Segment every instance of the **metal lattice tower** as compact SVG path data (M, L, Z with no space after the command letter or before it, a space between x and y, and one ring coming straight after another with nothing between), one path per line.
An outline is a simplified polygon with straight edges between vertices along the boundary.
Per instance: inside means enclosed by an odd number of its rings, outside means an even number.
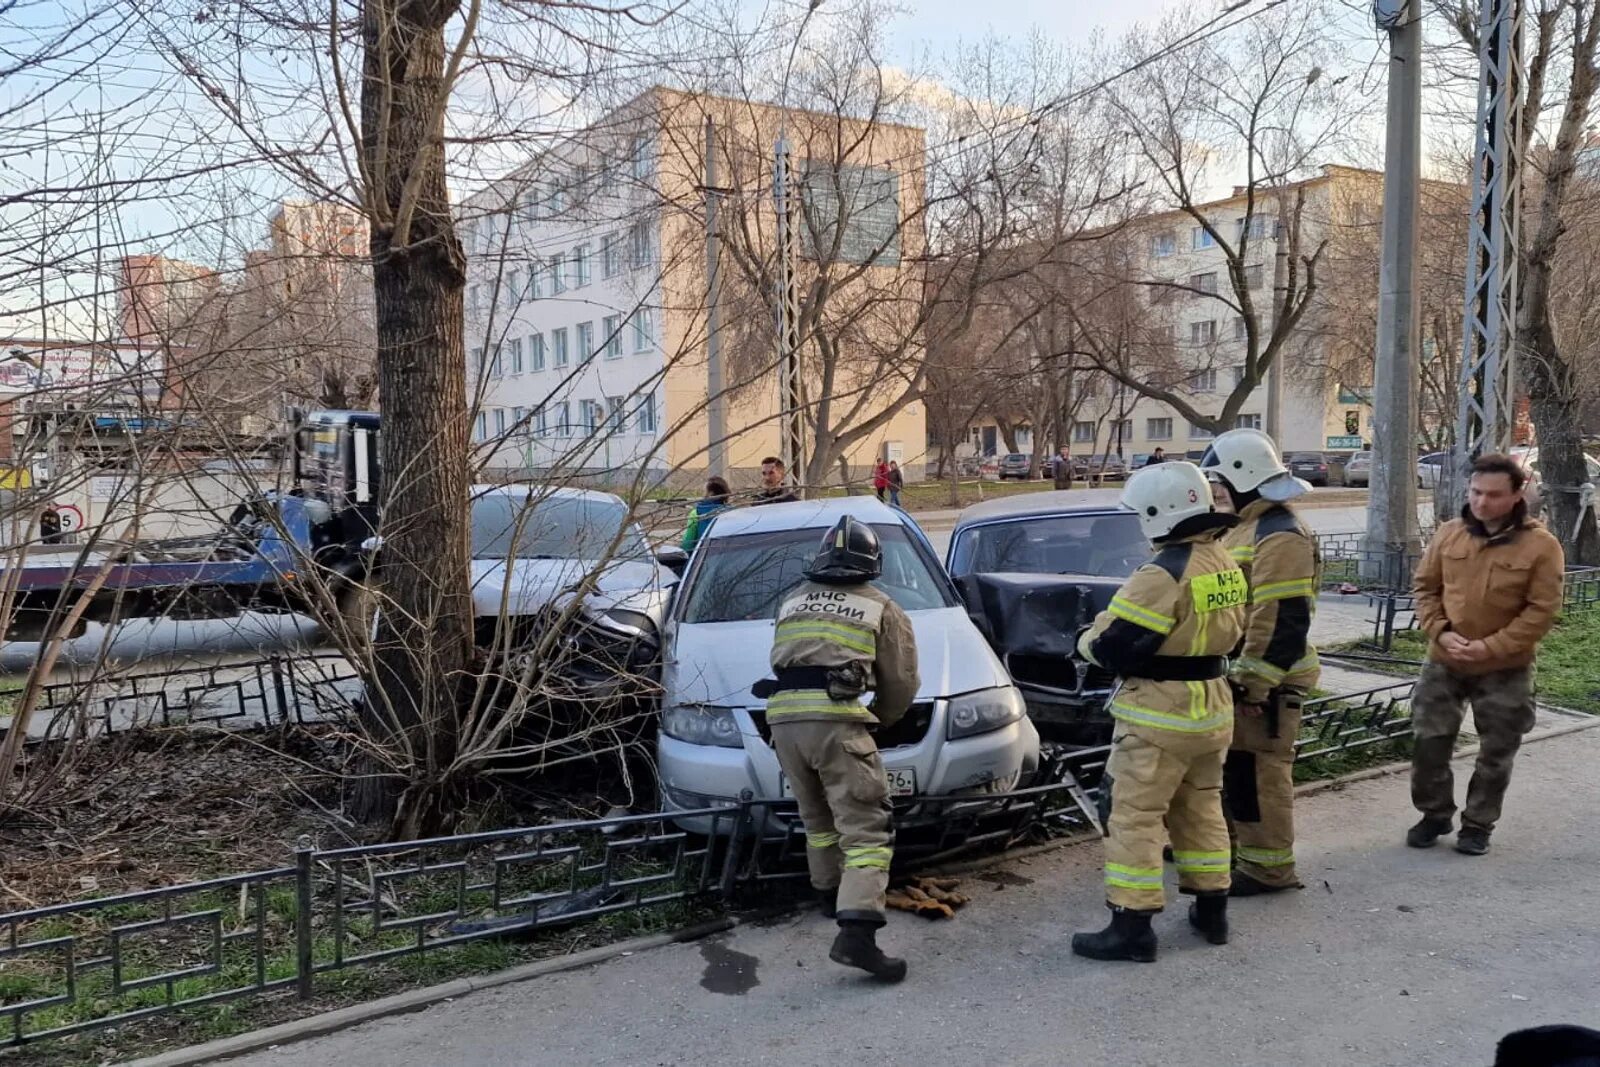
M1511 446L1514 414L1519 231L1521 195L1523 101L1522 19L1521 0L1482 0L1480 28L1480 82L1464 312L1463 348L1456 453L1464 476L1465 464L1486 451L1501 451ZM1455 494L1438 494L1442 497L1462 495L1465 477L1458 479Z
M777 352L779 371L781 458L794 478L803 478L797 466L804 460L802 383L799 365L799 311L796 269L795 197L791 191L790 152L786 137L779 137L775 151L773 191L776 211L776 258Z

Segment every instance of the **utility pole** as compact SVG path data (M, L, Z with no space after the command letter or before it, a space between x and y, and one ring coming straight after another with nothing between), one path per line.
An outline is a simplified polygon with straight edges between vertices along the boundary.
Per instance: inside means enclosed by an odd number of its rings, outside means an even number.
M724 191L717 184L714 121L708 113L705 122L704 184L706 224L707 324L707 383L709 447L708 452L708 475L727 477L726 418L720 324L720 248L719 215L720 197Z
M1419 549L1416 484L1417 381L1420 352L1416 255L1419 237L1421 124L1421 0L1378 0L1373 9L1379 28L1388 31L1390 44L1382 236L1372 430L1373 454L1366 541L1368 558L1384 560L1383 584L1396 588L1408 578L1406 561Z
M1279 209L1274 228L1275 247L1272 316L1269 338L1275 337L1285 312L1287 299L1289 248L1284 195L1278 195ZM1282 450L1284 444L1282 430L1283 382L1282 367L1286 354L1282 345L1267 369L1266 389L1267 393L1266 431Z
M798 305L796 270L796 252L791 185L789 145L785 136L780 135L775 148L774 175L774 195L776 211L777 257L777 352L779 368L781 457L803 496L805 488L799 466L805 456L802 432L803 407L799 364Z
M1435 512L1448 518L1464 500L1468 464L1483 452L1505 450L1512 443L1521 182L1522 114L1522 14L1520 0L1482 0L1480 14L1480 80L1464 309L1463 351L1456 446L1435 493Z

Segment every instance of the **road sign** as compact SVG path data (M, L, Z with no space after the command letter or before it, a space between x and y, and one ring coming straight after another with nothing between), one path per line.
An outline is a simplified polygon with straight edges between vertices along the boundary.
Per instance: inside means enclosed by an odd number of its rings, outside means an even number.
M1328 435L1326 439L1326 448L1330 450L1361 450L1363 442L1360 435Z

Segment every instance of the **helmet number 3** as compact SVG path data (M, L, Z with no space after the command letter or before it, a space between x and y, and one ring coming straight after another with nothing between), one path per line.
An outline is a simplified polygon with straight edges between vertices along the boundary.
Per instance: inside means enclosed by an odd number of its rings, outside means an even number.
M1199 496L1196 490L1190 489L1188 492L1188 499L1190 503L1194 503L1198 502Z

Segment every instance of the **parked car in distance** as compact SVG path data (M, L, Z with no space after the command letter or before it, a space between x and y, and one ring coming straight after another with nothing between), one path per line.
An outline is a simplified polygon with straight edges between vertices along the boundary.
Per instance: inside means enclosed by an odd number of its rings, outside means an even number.
M1332 468L1327 456L1319 452L1297 452L1289 456L1287 466L1294 476L1303 479L1316 487L1325 487L1330 484L1332 476Z
M970 620L925 535L909 516L865 496L799 502L723 512L698 544L666 622L661 727L656 745L662 810L680 812L735 802L744 797L777 798L787 791L776 755L755 720L766 704L749 690L769 674L775 619L782 597L799 582L825 533L846 513L873 526L883 547L883 576L874 583L907 612L916 635L920 686L912 708L900 722L875 733L892 791L905 807L902 824L920 819L913 798L927 796L982 796L1031 782L1039 764L1039 737L1017 689ZM692 832L713 832L712 820L687 817L675 821Z
M1431 489L1438 489L1444 467L1449 454L1441 451L1422 455L1417 462L1418 488Z
M1021 453L1011 453L1002 456L998 464L998 478L1002 481L1009 479L1028 480L1031 464L1031 456Z
M1126 478L1128 470L1125 460L1119 455L1094 454L1088 456L1073 456L1073 475L1074 479L1098 482L1109 480L1120 480Z
M1347 486L1356 487L1369 487L1373 454L1369 451L1360 451L1353 454L1345 465L1344 472L1344 481Z
M1521 463L1527 475L1523 494L1529 515L1536 517L1541 515L1545 504L1542 473L1539 460L1540 451L1538 447L1512 449L1510 454ZM1600 485L1600 461L1585 453L1586 478Z
M1082 660L1076 649L1078 635L1108 603L1123 580L1153 555L1133 512L1121 506L1110 492L1095 490L1046 492L985 502L963 510L952 533L946 565L975 625L1004 662L1045 739L1083 745L1104 744L1110 737L1111 722L1105 708L1116 679L1112 672Z

